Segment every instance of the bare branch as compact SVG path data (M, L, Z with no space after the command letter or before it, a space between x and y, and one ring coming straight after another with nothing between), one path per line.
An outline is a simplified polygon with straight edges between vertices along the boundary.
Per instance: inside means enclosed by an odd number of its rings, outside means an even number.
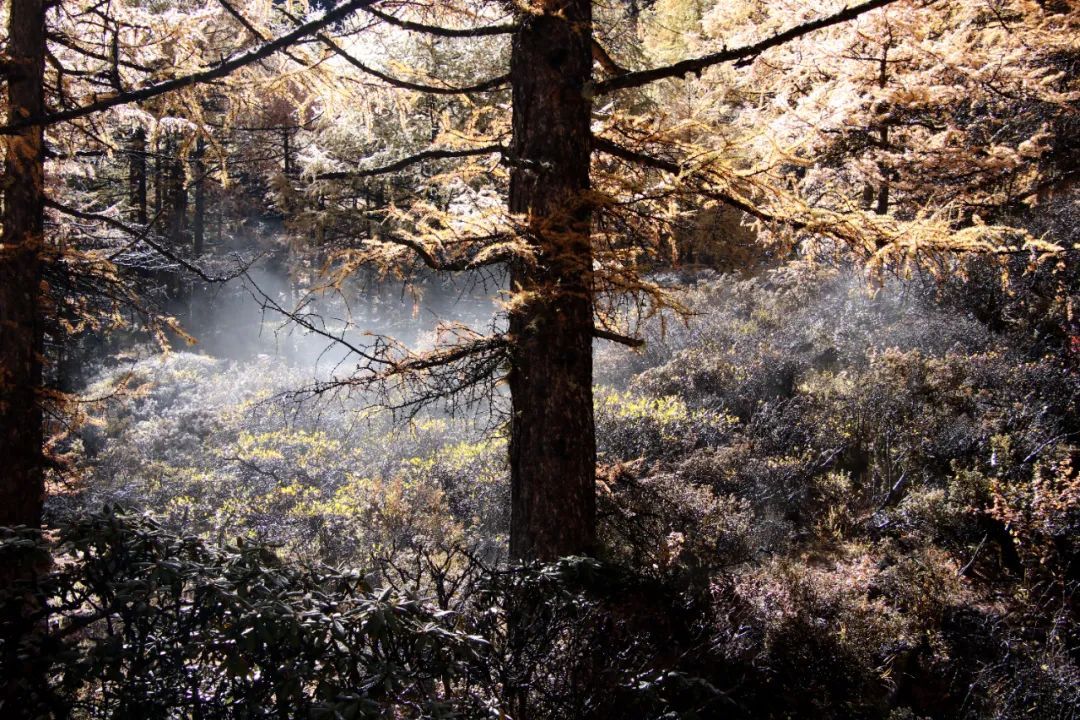
M362 369L364 373L315 381L312 385L290 394L295 397L324 395L341 391L376 391L380 398L371 407L389 410L396 416L414 417L423 408L452 400L466 393L465 406L480 402L494 403L497 399L493 392L501 368L505 362L511 340L504 334L481 335L462 325L454 324L441 329L439 334L452 336L454 342L423 352L411 351L392 339L377 336L372 352L378 359Z
M727 62L736 62L737 66L748 64L764 51L783 44L815 31L851 20L867 12L889 5L897 0L868 0L860 4L852 6L832 15L805 23L748 46L730 49L725 48L718 52L657 68L629 73L597 83L594 94L600 95L617 90L642 86L661 79L684 76L691 73L698 73L711 66Z
M495 154L493 153L506 154L506 149L500 145L488 145L475 148L453 149L429 149L402 159L381 167L362 170L333 172L323 173L316 176L316 180L333 180L360 179L398 172L414 165L431 160L458 158Z
M622 76L628 74L628 70L617 63L599 41L593 38L592 43L592 57L608 75L615 76Z
M607 340L628 346L634 348L641 348L647 343L642 339L628 336L598 327L593 327L593 337Z
M323 33L318 33L315 37L328 48L358 69L394 87L431 94L446 95L464 94L486 92L497 90L507 83L510 75L506 74L469 86L463 87L447 87L430 85L403 80L389 75L367 65L348 53L335 42Z
M425 353L415 355L394 365L390 372L394 374L402 374L408 372L426 371L441 367L448 366L476 355L496 351L500 351L508 347L508 339L503 335L494 335L479 338L466 343L438 349Z
M143 242L164 257L196 275L205 282L222 283L237 278L245 273L246 268L241 268L234 272L224 276L215 276L208 273L202 268L149 238L149 227L141 229L130 226L115 218L102 214L80 210L51 199L46 199L44 204L67 215L81 219L101 222L136 238L139 242Z
M386 359L378 356L377 348L373 353L369 348L363 348L346 339L345 330L335 333L326 329L321 316L303 311L303 303L292 310L286 308L260 287L256 281L245 271L244 276L253 299L260 304L263 311L270 310L314 334L342 347L368 363L367 369L373 371L374 367L389 364Z
M459 38L490 36L513 33L516 29L516 25L509 24L463 29L456 29L434 26L403 20L389 14L379 11L372 7L367 7L366 12L387 23L407 30L426 33L442 37Z

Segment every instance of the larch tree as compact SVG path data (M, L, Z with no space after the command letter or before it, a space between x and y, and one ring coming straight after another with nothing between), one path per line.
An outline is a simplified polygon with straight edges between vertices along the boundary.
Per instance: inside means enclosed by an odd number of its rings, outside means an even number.
M214 83L231 78L227 94L241 104L280 85L278 74L262 65L289 51L293 65L307 69L318 57L301 58L290 47L375 0L351 0L286 30L272 27L265 37L239 20L231 4L178 3L175 12L161 12L157 4L135 3L103 7L95 3L15 0L2 8L5 32L0 74L5 84L4 123L0 131L4 154L2 234L0 238L0 454L6 461L0 480L0 525L40 526L46 470L56 463L44 424L46 415L60 417L64 397L50 381L55 354L48 349L66 335L123 325L125 314L140 316L142 326L163 341L167 330L181 331L175 320L142 301L136 289L138 272L163 266L184 270L204 280L224 279L192 262L192 249L171 247L169 239L186 221L176 213L187 201L186 170L180 163L193 153L194 167L205 169L206 157L198 154L198 139L208 125L203 109L222 89ZM170 209L157 202L155 218L148 213L146 153L157 132L179 127L184 133L168 179L155 178L156 186L171 185ZM126 150L135 160L121 186L127 191L122 202L87 191L104 161ZM224 175L222 152L215 153L218 175ZM258 17L259 2L243 17Z
M342 38L318 37L357 77L418 96L485 97L476 121L462 127L443 127L430 146L390 162L364 161L344 151L322 155L308 166L309 194L323 203L338 190L338 206L312 213L311 223L335 226L342 242L333 275L340 278L370 263L400 277L422 267L441 273L477 271L494 265L510 268L504 320L486 332L446 323L433 350L418 352L383 339L364 347L351 346L359 361L356 372L319 382L313 391L390 385L386 403L401 410L451 395L474 392L483 381L503 378L509 389L509 445L512 501L510 551L518 559L546 559L594 551L596 445L593 424L592 351L595 338L636 346L634 319L672 306L668 294L647 276L647 260L664 254L673 223L690 208L725 206L796 238L815 237L875 257L879 265L913 255L958 249L997 253L1018 236L1027 253L1055 252L1007 227L959 227L939 217L910 222L845 206L810 203L787 179L791 166L809 162L784 148L755 157L739 152L739 143L695 117L674 122L648 87L726 66L739 69L818 31L828 32L893 4L892 0L872 0L848 7L825 9L762 34L749 24L745 42L681 59L672 51L660 66L638 70L623 67L601 40L617 34L597 27L591 0L544 0L513 5L509 26L498 15L504 3L411 4L396 15L372 8L367 12L397 31L463 39L510 35L508 66L454 83L420 74L401 61L391 68L363 43L363 26L341 31ZM458 179L459 195L476 197L481 185L507 193L505 214L474 204L463 216L431 206L422 191L401 197L385 210L373 237L355 235L348 205L360 183L427 164L443 169L428 179L433 187ZM488 24L468 23L478 13Z
M897 3L860 21L788 45L739 79L742 91L753 89L769 100L759 112L747 112L741 122L774 127L773 139L798 150L804 159L816 159L815 166L802 180L806 193L833 194L827 201L839 208L844 202L839 189L854 190L867 210L910 217L929 206L992 220L1074 176L1078 153L1072 142L1078 99L1074 68L1080 49L1080 34L1075 3L1010 2ZM700 22L710 43L729 40L746 21L729 7L719 5ZM760 23L772 26L785 22L785 15L762 3L751 7Z
M975 308L976 316L999 329L1038 315L1037 345L1069 346L1077 333L1070 277L1075 279L1076 235L1069 232L1069 188L1075 183L1080 151L1076 143L1080 88L1075 70L1080 59L1080 17L1076 3L973 2L896 3L858 20L788 44L742 72L704 78L694 83L695 101L705 107L735 103L734 123L749 136L754 128L769 128L748 144L760 155L780 146L791 156L786 179L818 207L841 211L854 208L904 221L921 219L951 229L939 254L907 242L882 246L870 256L876 268L930 269L939 275L977 276L990 285L1002 285L1001 300ZM700 18L700 41L711 47L743 38L748 17L762 27L782 27L789 11L768 2L716 5ZM1018 231L1001 243L962 243L961 238L975 239L982 224L1010 225ZM1054 237L1060 246L1052 254L1032 253L1024 232L1039 237Z
M758 138L765 150L748 152L750 133L731 133L723 111L701 113L693 103L672 114L669 88L688 76L745 74L787 49L871 16L904 0L869 0L847 7L810 7L763 23L755 12L744 12L737 44L666 41L652 68L625 39L647 5L571 0L424 2L400 3L350 0L311 20L275 3L183 5L160 21L138 2L127 8L141 19L113 18L94 6L67 16L93 30L94 43L81 43L82 30L54 39L80 71L55 69L55 103L45 108L41 80L45 58L44 11L37 0L15 0L10 13L6 177L38 178L36 184L9 183L5 192L4 251L6 333L15 333L1 352L5 400L5 422L5 450L27 466L3 485L7 497L36 498L7 521L38 524L41 494L42 441L32 399L41 388L41 207L116 231L193 273L207 274L149 226L141 133L154 138L154 114L166 115L198 174L217 157L219 177L226 166L213 124L254 116L270 88L299 103L297 135L335 140L309 143L293 168L294 135L287 133L279 195L292 203L305 191L311 204L298 228L336 242L328 283L369 265L403 278L414 272L465 273L505 267L510 283L499 319L486 332L454 323L443 325L433 349L417 352L383 337L359 346L290 308L275 307L356 353L356 371L320 382L314 390L381 387L388 405L412 409L454 395L474 399L501 378L510 392L508 417L512 502L510 551L518 559L546 559L594 551L596 442L593 423L592 354L596 338L637 346L635 322L674 305L663 287L648 277L649 263L668 254L673 226L700 209L722 207L797 239L821 238L885 261L956 248L996 253L1016 238L1026 253L1057 251L1007 227L956 224L953 217L903 218L861 211L857 204L814 202L791 181L791 169L811 162L796 149ZM41 127L49 127L65 156L78 157L81 137L100 136L106 153L128 146L135 161L126 180L130 200L121 207L43 197ZM359 153L349 118L396 113L404 120L427 117L425 131ZM457 42L467 45L468 73L430 62ZM426 60L394 56L404 37L433 37ZM704 4L672 1L647 11L669 11L691 24ZM407 187L393 186L370 207L373 185L402 172L414 173ZM172 168L173 208L180 207L183 169ZM227 110L206 112L221 94L236 93ZM219 93L214 84L229 76L234 80ZM108 265L94 255L99 277ZM19 62L35 70L20 75Z
M594 333L594 290L591 227L593 199L589 196L591 155L592 0L550 2L520 17L511 52L510 81L513 91L510 196L510 212L521 217L530 256L511 262L510 285L521 299L509 314L509 384L511 399L510 457L512 505L511 520L511 554L520 558L548 558L591 552L595 541L595 478L596 444L593 418L592 349Z
M10 125L24 123L18 132L5 138L2 231L0 235L0 453L5 465L0 480L0 525L38 525L44 496L43 428L39 394L42 386L43 321L41 304L44 258L44 150L42 125L24 121L41 117L44 111L45 11L44 0L12 0L7 12L7 49L1 64L7 87L6 121Z

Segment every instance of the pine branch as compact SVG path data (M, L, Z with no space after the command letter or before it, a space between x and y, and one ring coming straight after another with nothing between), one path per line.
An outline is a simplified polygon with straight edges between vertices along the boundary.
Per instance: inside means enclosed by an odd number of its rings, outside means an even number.
M678 163L639 152L620 145L606 138L594 136L593 141L594 148L604 153L626 161L642 165L676 175L682 172L683 168Z
M248 52L222 62L207 70L193 73L137 89L101 98L89 104L22 120L0 127L0 135L10 135L30 126L39 125L46 126L76 119L129 103L142 101L194 85L222 78L241 68L264 59L294 44L300 40L346 17L356 10L373 3L378 0L350 0L317 19L301 25L291 32Z
M791 41L815 31L851 20L867 12L889 5L897 0L868 0L860 4L852 6L832 15L805 23L748 46L730 49L725 48L718 52L696 58L684 60L670 65L648 70L632 72L597 83L595 90L597 96L617 90L638 87L666 78L681 77L691 73L699 74L708 67L727 62L736 62L737 66L747 65L764 51Z
M764 222L785 226L793 230L809 230L828 234L828 229L820 221L812 223L789 216L787 217L765 211L743 200L721 190L705 187L698 191L701 196L721 202ZM601 152L626 161L665 172L678 175L685 169L678 163L648 155L619 145L605 138L593 137L593 147ZM1001 245L982 245L956 249L955 253L998 256L1017 255L1031 255L1034 250L1026 245L1020 247ZM842 221L846 216L842 213L831 213L835 221ZM874 240L879 251L886 246L880 237ZM854 217L850 214L846 217Z
M625 161L641 165L676 175L681 174L684 169L681 165L675 162L642 153L617 144L608 139L594 136L593 145L599 151ZM805 223L789 219L781 218L766 212L728 193L714 190L709 190L706 195L765 222L781 222L796 230L806 227Z
M483 267L504 263L512 259L512 253L493 254L478 260L480 254L451 259L441 258L432 252L430 248L421 241L408 235L392 233L380 238L381 242L392 244L407 248L413 252L428 268L437 272L460 272L479 269ZM478 236L467 238L469 242L495 241L506 240L506 236L501 234L486 236Z

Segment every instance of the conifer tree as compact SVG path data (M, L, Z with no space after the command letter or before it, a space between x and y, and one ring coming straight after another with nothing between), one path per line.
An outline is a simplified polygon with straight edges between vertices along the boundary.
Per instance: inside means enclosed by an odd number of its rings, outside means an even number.
M41 182L6 186L4 238L28 238L4 265L14 343L0 365L21 399L40 391L41 300L36 297L43 254L40 207L123 233L173 264L206 279L206 270L163 238L147 215L139 130L165 116L201 180L209 163L224 167L226 151L213 127L256 115L270 97L295 101L297 126L283 137L284 166L275 188L297 230L330 246L329 286L368 265L403 279L420 271L451 274L506 268L510 282L501 319L481 330L447 322L433 350L413 351L385 337L357 346L290 308L272 305L313 330L348 345L358 360L356 371L322 380L313 390L378 389L387 406L410 411L448 397L491 398L491 384L504 379L510 393L508 423L512 491L511 552L523 560L592 552L595 541L592 351L594 339L639 346L635 325L642 317L677 307L647 270L669 255L673 229L697 212L723 207L784 241L777 253L806 241L859 253L881 266L955 250L1040 255L1061 251L1016 229L976 222L972 216L923 213L894 144L902 137L914 143L916 101L891 91L889 74L860 106L862 135L878 144L862 163L852 202L822 201L798 182L826 141L807 154L775 132L752 135L723 114L733 103L677 103L670 88L711 80L713 93L785 55L898 6L950 22L950 12L904 0L869 0L846 7L806 7L801 14L771 16L750 4L728 7L738 28L711 42L690 32L696 23L723 24L700 3L599 4L588 0L389 2L350 0L311 20L275 4L182 3L161 21L138 2L121 9L66 13L74 28L95 28L95 34L59 29L52 41L78 72L56 71L59 94L46 109L40 83L45 56L44 13L33 0L15 0L9 36L7 176L41 177L43 126L69 158L88 151L73 138L102 137L99 153L131 147L127 214L106 203L44 196ZM36 430L12 430L7 450L26 461L25 479L12 476L11 487L41 499L41 437ZM643 57L624 31L664 11L678 16L679 35L654 41ZM173 235L185 228L184 167L173 165L170 179ZM1021 6L1021 18L1038 22L1046 38L1065 31L1054 10ZM854 50L894 54L894 40L876 37ZM1045 77L1048 102L1068 105L1069 94L1055 89L1060 76ZM792 61L788 76L813 84L813 71ZM887 32L917 33L914 22L884 23ZM971 147L973 174L995 171ZM37 510L29 506L11 521L35 524ZM901 197L914 201L906 215L889 212ZM18 75L19 54L35 64L33 74ZM175 41L154 46L147 30L165 33ZM403 119L396 135L380 120L394 114ZM172 48L172 57L154 57L147 47ZM296 136L316 148L296 156ZM10 400L4 412L37 412ZM858 207L868 185L875 201ZM443 51L460 62L432 62ZM109 265L94 256L99 278ZM427 62L406 51L422 46ZM120 281L107 296L124 295Z

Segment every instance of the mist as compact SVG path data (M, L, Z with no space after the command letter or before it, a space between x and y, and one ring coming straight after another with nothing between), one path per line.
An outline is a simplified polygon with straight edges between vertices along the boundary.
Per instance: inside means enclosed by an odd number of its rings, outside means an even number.
M359 360L350 347L365 348L377 337L390 338L413 353L433 347L439 326L452 323L463 324L483 334L500 328L497 302L506 286L504 273L494 272L462 277L438 277L428 274L407 283L379 277L373 272L360 273L337 287L323 289L324 281L311 272L304 276L271 257L254 264L244 275L226 283L202 286L193 293L185 328L198 340L194 352L241 363L265 355L318 379L345 374Z

